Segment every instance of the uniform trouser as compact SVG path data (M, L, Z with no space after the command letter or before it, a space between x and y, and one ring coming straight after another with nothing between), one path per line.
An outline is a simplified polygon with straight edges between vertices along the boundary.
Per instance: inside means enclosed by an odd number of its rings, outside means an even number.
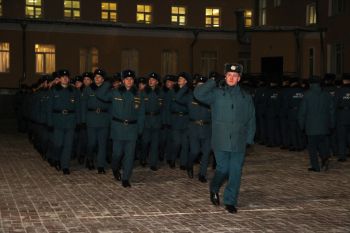
M78 132L78 137L77 142L76 153L79 158L84 158L85 155L86 157L87 152L88 136L87 129L80 129Z
M188 161L188 166L191 167L193 166L195 159L196 159L200 152L202 152L202 155L200 163L200 170L199 175L206 176L208 164L209 162L209 156L211 149L211 141L210 137L205 138L195 137L191 137L190 140L190 155Z
M41 125L40 128L40 133L41 137L40 140L41 144L40 147L42 151L42 153L46 155L47 154L49 139L48 141L49 137L48 135L49 135L48 129L46 125Z
M148 154L150 155L149 162L150 162L150 166L152 166L156 167L158 162L159 151L159 143L160 129L146 128L145 128L143 132L142 139L141 161L146 161L147 159Z
M290 120L291 121L288 121L288 130L290 138L290 143L291 147L295 148L296 149L302 149L304 146L303 139L303 135L301 130L296 119L295 121Z
M330 148L331 152L334 156L338 156L339 152L338 154L337 136L337 132L336 130L332 132L329 136Z
M280 143L280 127L278 118L267 118L267 127L268 139L267 144L271 146L278 146Z
M337 128L337 132L338 150L338 158L341 159L346 159L347 146L350 145L350 125L338 125Z
M309 156L311 168L313 168L317 170L320 170L319 161L318 157L322 158L320 159L325 159L329 157L330 155L329 144L327 135L308 135L308 146Z
M74 128L55 128L53 133L54 143L54 147L55 159L56 161L60 161L61 167L63 169L68 169L69 167L70 160L72 151L72 147L74 136Z
M171 131L169 128L165 128L161 130L160 135L160 152L161 156L167 155L166 156L166 160L171 160Z
M122 180L129 180L131 176L133 168L134 159L135 153L136 140L114 140L113 143L112 165L112 171L118 170L120 169L122 164L123 169ZM123 156L124 153L124 158Z
M266 126L265 121L265 117L261 114L259 114L256 119L257 123L258 136L258 140L263 143L265 144L267 140Z
M107 143L109 131L110 130L106 127L89 127L87 128L88 138L88 142L87 153L89 161L94 159L94 150L97 146L97 167L99 167L104 168L106 164L106 160L107 152L106 153L107 147Z
M172 146L173 146L171 153L171 157L170 159L171 161L175 161L177 156L179 153L180 151L180 166L187 166L188 157L189 143L188 137L188 133L187 129L180 129L182 130L173 129L172 132L172 136L173 142Z
M289 147L290 143L290 136L288 130L288 121L286 117L282 117L284 118L280 118L280 128L281 142L282 146L287 147Z
M47 151L46 155L47 159L52 161L56 160L55 156L54 147L54 132L52 131L48 131L48 142Z
M214 151L217 164L215 174L210 184L210 191L215 193L219 192L220 188L228 177L228 182L225 188L224 195L224 204L229 205L237 205L237 202L239 191L240 186L242 169L244 161L244 152L236 152L218 151Z

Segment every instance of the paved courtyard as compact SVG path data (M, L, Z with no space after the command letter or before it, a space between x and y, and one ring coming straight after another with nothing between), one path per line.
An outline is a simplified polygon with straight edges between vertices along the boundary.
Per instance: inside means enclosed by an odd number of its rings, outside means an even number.
M156 173L146 168L136 167L131 182L132 188L124 188L112 178L112 173L109 168L106 175L97 175L96 171L89 171L73 163L70 176L65 176L51 168L34 150L24 135L16 133L10 124L2 124L0 128L0 232L98 232L102 233L113 232L285 232L350 232L350 162L340 163L333 159L328 172L314 173L307 172L308 162L306 152L292 152L258 146L251 148L246 158L243 175L238 209L238 213L234 215L226 213L223 206L215 207L209 202L208 184L202 184L196 179L188 179L186 173L177 168L173 170L164 165ZM209 179L214 172L209 168Z

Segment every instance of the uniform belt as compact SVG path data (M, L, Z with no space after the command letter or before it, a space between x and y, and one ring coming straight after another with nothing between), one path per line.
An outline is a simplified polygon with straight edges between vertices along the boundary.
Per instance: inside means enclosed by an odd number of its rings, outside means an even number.
M182 116L188 115L188 112L171 112L173 115Z
M114 117L111 119L117 122L123 123L124 125L135 124L137 123L137 120L125 120Z
M67 109L59 110L55 109L54 108L53 113L57 113L65 115L73 113L75 113L75 111L73 110L65 110Z
M207 125L211 123L210 121L202 120L189 119L191 120L189 121L197 125L204 126L202 125Z
M341 110L349 110L350 108L350 107L344 106L346 107L339 107L336 109Z
M89 108L88 111L93 112L99 113L104 112L108 112L108 109L104 109L98 108L95 109Z
M156 112L146 112L145 115L154 116L158 115L161 113L158 111Z

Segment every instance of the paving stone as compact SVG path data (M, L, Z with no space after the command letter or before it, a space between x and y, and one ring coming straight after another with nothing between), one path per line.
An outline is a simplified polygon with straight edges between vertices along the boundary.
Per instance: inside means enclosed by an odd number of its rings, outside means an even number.
M0 128L0 232L47 232L51 233L68 232L78 233L82 232L101 233L132 232L245 232L326 232L350 232L350 162L339 163L333 158L328 172L314 173L307 172L308 158L306 151L292 152L256 145L248 151L244 167L238 209L238 214L233 215L226 212L223 206L216 207L209 204L208 183L204 184L195 179L188 179L185 171L170 169L165 164L156 172L136 165L131 182L132 187L126 189L113 179L112 171L108 169L106 175L98 175L96 171L88 171L72 160L71 175L65 176L50 167L31 146L25 135L17 133L8 123L5 128ZM209 167L208 178L212 178L213 172ZM198 164L195 168L195 175L198 170Z

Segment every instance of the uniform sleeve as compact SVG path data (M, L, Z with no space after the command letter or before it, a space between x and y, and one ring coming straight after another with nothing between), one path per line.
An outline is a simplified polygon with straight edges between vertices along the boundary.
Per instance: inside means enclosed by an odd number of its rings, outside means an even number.
M249 102L251 103L247 106L249 106L249 118L247 126L248 126L247 144L254 144L254 140L256 129L255 109L255 108L251 96Z
M335 127L335 106L334 101L331 95L328 96L329 101L330 105L329 103L329 113L330 125L330 129L334 129Z
M180 104L183 105L187 105L190 100L191 96L192 95L188 95L189 90L188 86L186 86L182 87L176 94L175 97L175 101Z
M54 95L52 90L49 91L49 92L47 108L47 121L48 127L53 127L53 97Z
M86 123L87 107L88 95L87 88L85 88L82 93L81 96L81 103L80 101L81 107L81 123Z
M101 88L102 88L102 90L97 92L96 95L97 99L98 99L103 102L107 102L112 101L112 90L110 89L111 85L109 82L105 82Z
M80 120L82 120L81 111L81 95L79 91L77 89L75 92L76 99L77 101L75 103L75 110L76 114L77 124L79 124L83 121Z
M138 127L138 134L141 135L143 131L144 127L145 117L145 105L143 96L140 96L140 109L138 113L138 117L137 121Z
M210 79L205 83L196 87L194 90L194 94L195 98L204 103L210 105L214 102L214 92L213 92L216 86L216 82L214 80Z

